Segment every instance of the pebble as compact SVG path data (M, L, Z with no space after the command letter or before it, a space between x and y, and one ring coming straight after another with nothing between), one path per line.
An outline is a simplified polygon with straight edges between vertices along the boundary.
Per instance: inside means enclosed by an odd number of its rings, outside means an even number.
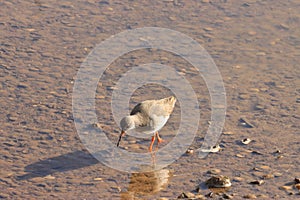
M226 193L225 193L221 196L225 199L233 199L233 195L230 195Z
M248 138L246 138L241 141L241 142L246 145L249 144L252 140Z
M240 94L238 97L242 100L246 100L250 98L251 97L247 94Z
M209 27L205 27L204 30L207 31L213 31L213 28Z
M284 157L283 155L280 155L276 157L276 160L278 160Z
M194 152L194 150L193 149L189 149L185 152L188 154L193 154Z
M299 190L300 190L300 183L296 183L298 184L295 184L295 188Z
M250 91L253 92L259 92L261 91L257 88L250 88Z
M289 26L285 24L282 23L278 26L282 29L288 30L289 28Z
M252 36L258 34L254 31L249 31L248 34Z
M248 183L256 185L260 185L264 184L264 181L262 180L253 180L255 181L251 181Z
M243 196L243 198L250 199L256 199L257 198L256 195L252 194L248 194L248 195Z
M187 198L191 199L195 197L195 194L194 194L190 192L183 192L182 194L177 197L180 199Z
M274 175L272 174L266 174L261 177L264 179L270 179L274 178Z
M260 105L257 105L253 108L256 110L264 110L264 106Z
M18 118L15 116L13 116L9 114L8 116L7 116L10 121L17 121Z
M222 133L225 135L233 135L234 133L230 131L227 131Z
M0 193L0 197L1 199L5 199L10 197L8 194Z
M249 128L254 128L254 124L253 126L249 121L248 123L248 120L244 118L240 118L239 120L239 124L244 127Z
M276 172L274 173L274 177L279 177L283 175L282 173Z
M95 181L102 181L104 179L102 178L97 177L97 178L92 179Z
M258 198L261 199L271 199L266 195L261 194L257 195Z
M300 178L296 178L294 179L295 183L300 183Z
M264 52L257 52L256 55L259 56L265 56L267 54Z
M43 130L39 130L38 133L43 134L49 134L53 131L49 129L41 129Z
M54 180L55 178L55 177L51 175L48 175L44 177L45 179L50 180Z
M241 154L236 154L236 157L240 158L244 158L245 156Z
M220 151L221 149L222 148L218 145L216 145L214 146L209 149L201 149L202 152L208 152L215 153Z
M279 189L287 191L288 190L292 190L292 186L288 185L283 185L285 186L280 186Z
M235 177L234 176L233 181L238 182L240 182L244 181L244 178L240 177Z
M158 200L170 200L167 198L163 197Z
M209 170L206 172L209 174L216 174L216 175L221 173L221 170L219 169L215 169L217 168Z
M265 165L261 166L258 168L265 170L270 170L271 168L269 166Z
M200 194L196 194L194 198L198 200L205 200L206 199L204 195Z

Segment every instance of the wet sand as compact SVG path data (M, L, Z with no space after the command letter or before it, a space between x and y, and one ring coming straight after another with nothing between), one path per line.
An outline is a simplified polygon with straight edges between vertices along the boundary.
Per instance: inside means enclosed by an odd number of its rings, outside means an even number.
M300 138L300 69L299 65L300 47L300 4L296 1L260 1L256 0L242 1L211 0L207 1L122 1L62 1L48 0L23 1L16 0L0 2L0 93L1 121L0 136L0 198L9 199L133 199L158 199L162 197L175 200L183 191L192 191L211 176L208 171L214 168L221 170L221 174L231 178L232 186L227 193L234 194L234 199L239 199L246 195L251 194L269 199L297 199L299 191L294 188L286 191L279 188L300 176L299 168ZM125 30L150 26L173 29L193 38L203 46L213 58L223 77L227 98L227 111L224 132L219 141L222 151L208 155L206 159L200 159L195 155L185 155L160 172L139 176L117 171L105 166L92 157L85 149L76 132L72 114L72 90L77 72L87 55L97 44L113 35ZM207 130L211 112L209 94L204 82L187 62L167 52L156 50L151 51L141 50L123 56L115 61L106 72L106 79L99 84L96 97L98 119L101 127L113 142L117 141L119 130L110 112L111 89L126 70L143 63L156 62L176 67L195 87L197 93L201 111L201 117L198 133L190 148L198 148ZM172 93L165 88L151 85L139 89L133 94L131 106L142 100L165 97ZM178 128L178 120L180 116L180 108L178 103L168 123L160 133L167 142L172 139L172 132ZM135 152L146 152L150 141L145 139L132 142L135 138L127 137L122 145ZM273 175L261 185L250 185L249 181L262 179L267 174ZM252 124L252 128L243 127L238 120L242 118ZM239 142L247 137L254 140L245 146ZM204 195L209 191L199 191ZM145 184L144 190L138 188ZM212 198L218 199L217 195Z

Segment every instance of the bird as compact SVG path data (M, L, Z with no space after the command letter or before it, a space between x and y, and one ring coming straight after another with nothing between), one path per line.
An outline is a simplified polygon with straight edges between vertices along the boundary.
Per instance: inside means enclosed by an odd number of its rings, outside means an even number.
M141 133L148 134L153 134L150 145L149 150L151 153L154 142L156 137L159 145L163 140L159 135L158 131L165 125L174 109L176 101L176 99L173 95L169 97L157 100L146 100L142 102L137 104L132 110L129 116L122 118L120 122L121 132L117 143L117 147L119 146L121 139L126 133L127 131L135 129L137 131Z

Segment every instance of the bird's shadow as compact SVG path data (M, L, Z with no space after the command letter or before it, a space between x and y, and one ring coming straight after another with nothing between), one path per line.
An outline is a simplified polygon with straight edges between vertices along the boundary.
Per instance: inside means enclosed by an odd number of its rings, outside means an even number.
M73 152L50 158L36 162L26 166L24 171L27 172L25 175L18 176L17 179L20 180L26 180L31 179L37 177L43 177L52 174L56 172L63 172L81 168L93 165L98 163L98 159L97 161L92 155L87 152L78 150Z

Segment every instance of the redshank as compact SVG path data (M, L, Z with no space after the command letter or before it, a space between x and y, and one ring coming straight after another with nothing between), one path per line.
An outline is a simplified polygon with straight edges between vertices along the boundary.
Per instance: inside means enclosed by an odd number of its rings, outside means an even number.
M177 99L173 96L169 97L157 100L147 100L140 103L135 106L131 112L129 116L124 117L120 122L121 130L122 128L117 145L118 147L121 139L126 133L126 131L134 129L139 132L147 134L153 134L149 149L150 153L152 151L152 147L155 141L156 137L159 145L163 141L157 132L165 125L173 111Z

